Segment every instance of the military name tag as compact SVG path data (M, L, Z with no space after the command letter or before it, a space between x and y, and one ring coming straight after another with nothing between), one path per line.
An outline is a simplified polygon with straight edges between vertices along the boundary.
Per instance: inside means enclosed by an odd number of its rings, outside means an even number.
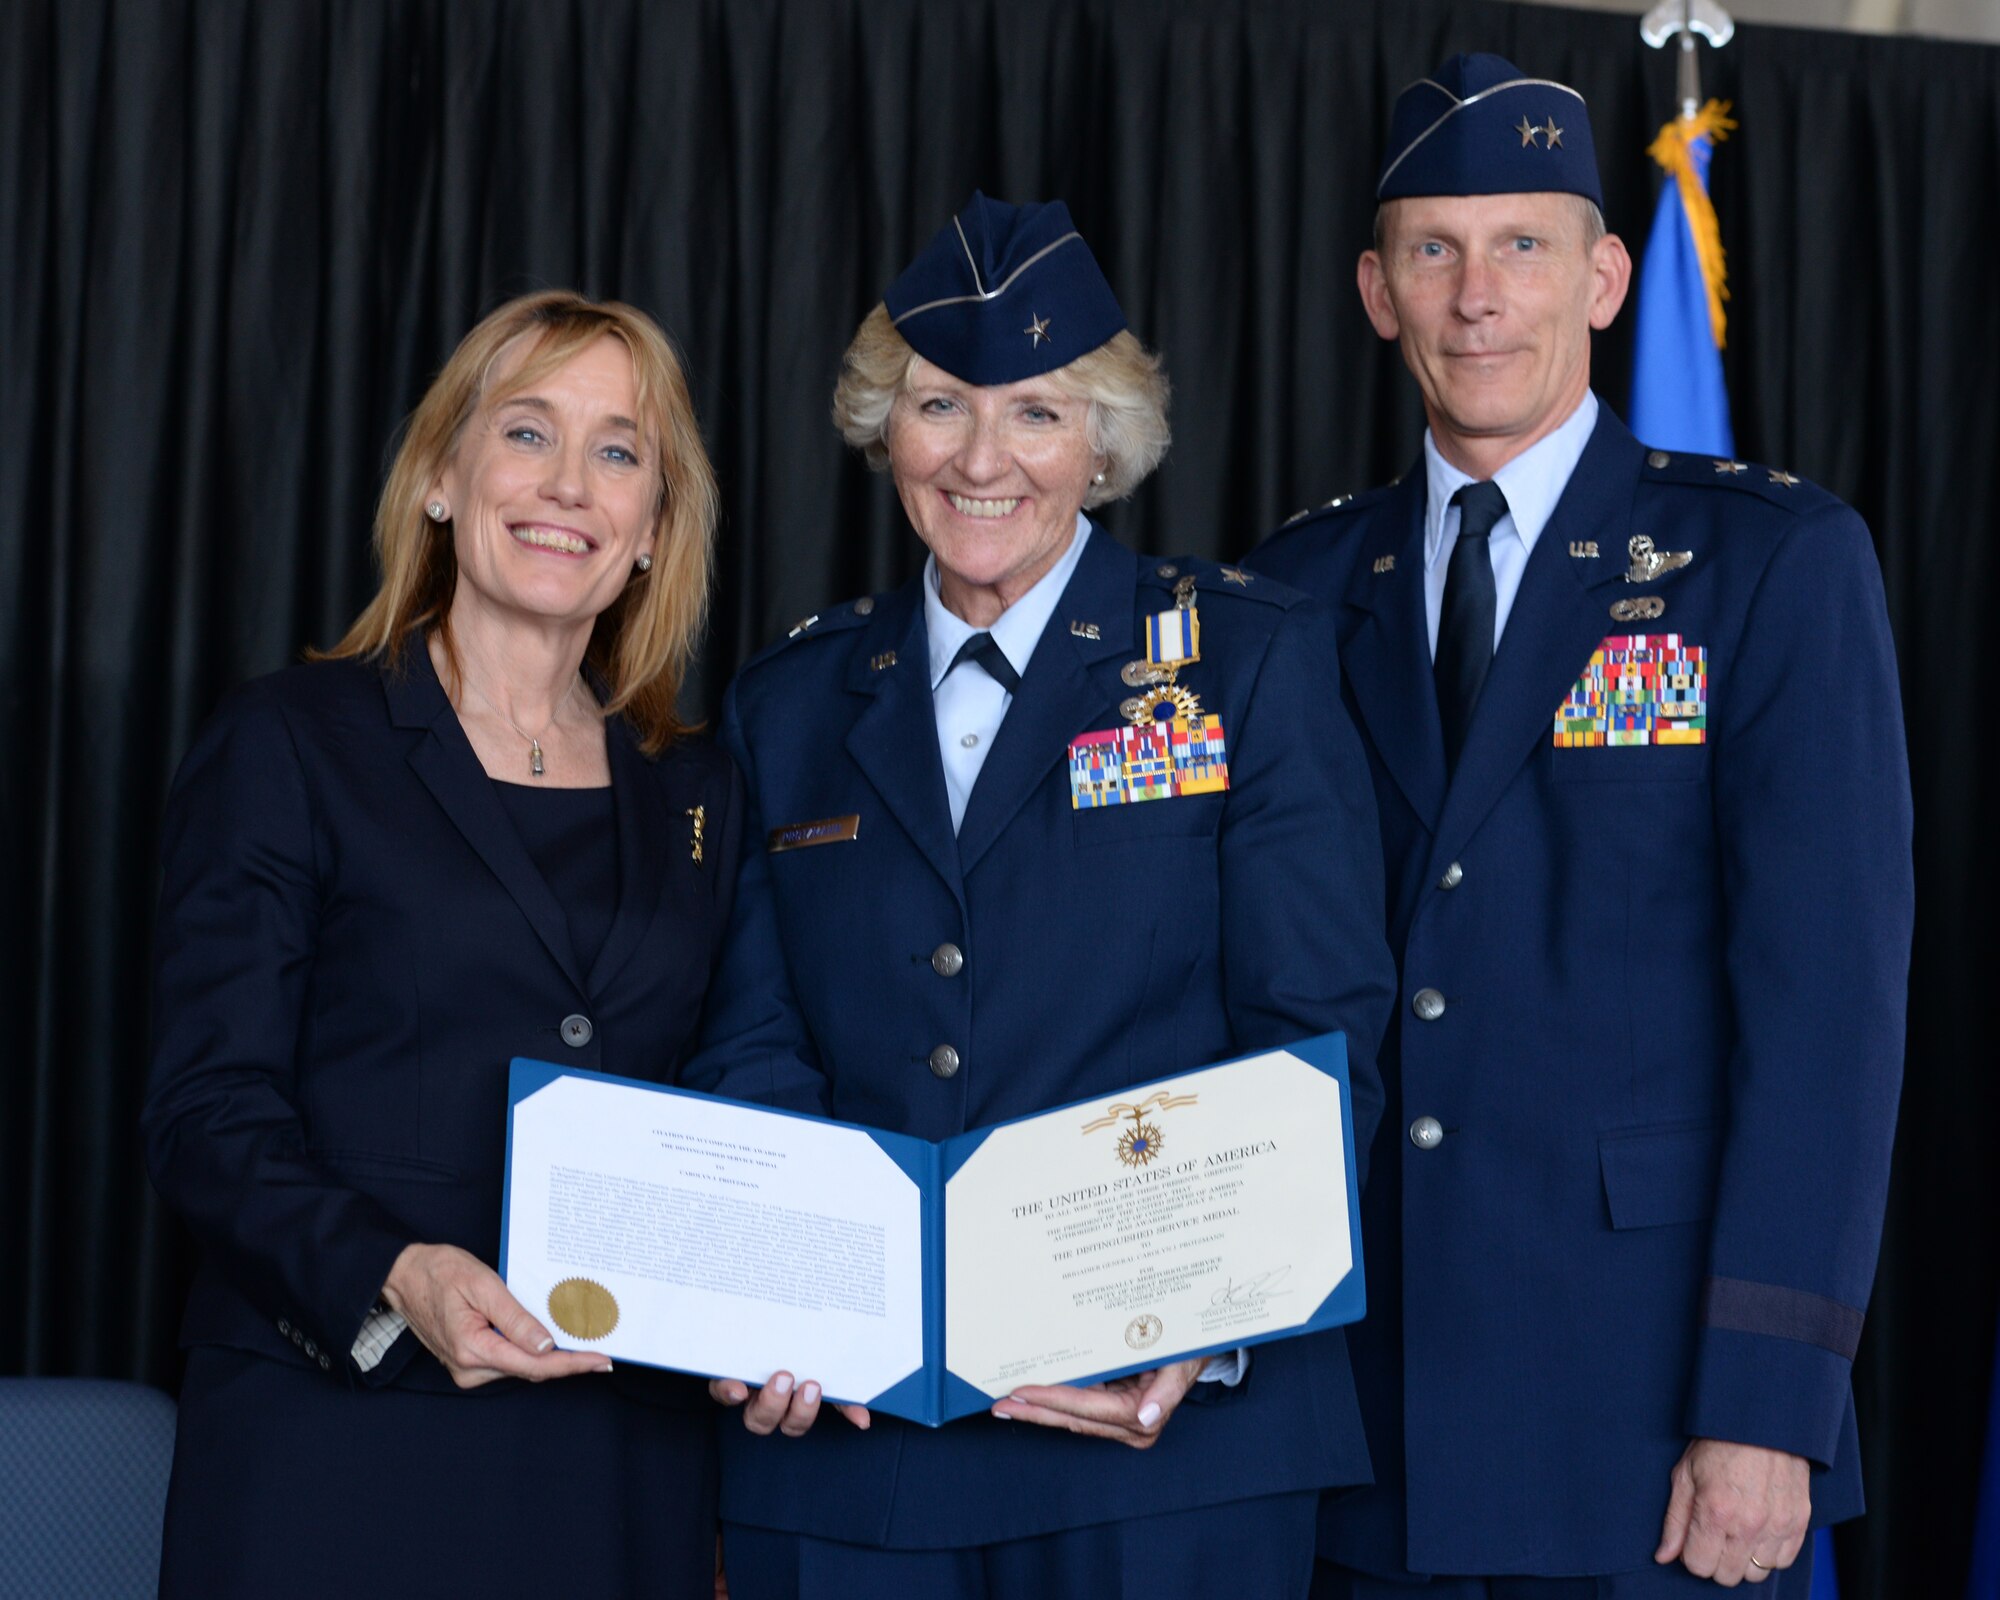
M799 823L773 829L767 835L767 852L779 853L805 847L856 840L858 833L859 814L843 816Z
M1227 790L1229 786L1225 736L1219 715L1210 714L1192 718L1182 717L1084 734L1069 745L1068 758L1073 809L1086 809Z
M1558 749L1705 744L1709 667L1705 647L1686 643L1680 634L1606 636L1554 715L1553 743Z

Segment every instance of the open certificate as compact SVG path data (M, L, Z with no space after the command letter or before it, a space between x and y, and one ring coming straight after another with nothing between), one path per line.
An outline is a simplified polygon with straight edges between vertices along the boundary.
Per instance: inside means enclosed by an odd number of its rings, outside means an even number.
M1332 1034L933 1143L907 1136L528 1060L513 1061L501 1264L511 1290L569 1348L760 1385L777 1369L820 1381L825 1394L933 1425L983 1410L1022 1384L1086 1383L1357 1320L1364 1310L1351 1109L1343 1035Z

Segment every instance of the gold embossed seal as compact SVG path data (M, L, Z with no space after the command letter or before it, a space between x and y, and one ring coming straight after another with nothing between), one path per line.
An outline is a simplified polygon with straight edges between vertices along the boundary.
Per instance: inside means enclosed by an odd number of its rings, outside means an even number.
M592 1341L606 1337L616 1328L620 1316L618 1304L608 1289L590 1279L578 1277L562 1280L549 1292L548 1305L550 1316L561 1331L577 1339Z

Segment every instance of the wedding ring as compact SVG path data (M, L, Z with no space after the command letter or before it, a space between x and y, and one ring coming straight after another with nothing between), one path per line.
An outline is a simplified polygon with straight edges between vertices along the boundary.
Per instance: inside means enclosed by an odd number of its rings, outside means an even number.
M1758 1561L1753 1555L1748 1557L1750 1564L1754 1567L1761 1571L1770 1571L1774 1569Z

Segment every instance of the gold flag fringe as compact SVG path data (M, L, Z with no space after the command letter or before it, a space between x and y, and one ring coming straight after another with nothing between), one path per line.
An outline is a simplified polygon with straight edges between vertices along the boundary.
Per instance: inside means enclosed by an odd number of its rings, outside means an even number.
M1698 175L1688 149L1694 139L1705 135L1714 143L1721 143L1738 124L1729 117L1730 103L1710 99L1692 117L1678 117L1664 125L1647 153L1676 181L1707 292L1712 333L1717 349L1725 347L1726 317L1724 302L1730 298L1726 282L1725 258L1714 206Z

